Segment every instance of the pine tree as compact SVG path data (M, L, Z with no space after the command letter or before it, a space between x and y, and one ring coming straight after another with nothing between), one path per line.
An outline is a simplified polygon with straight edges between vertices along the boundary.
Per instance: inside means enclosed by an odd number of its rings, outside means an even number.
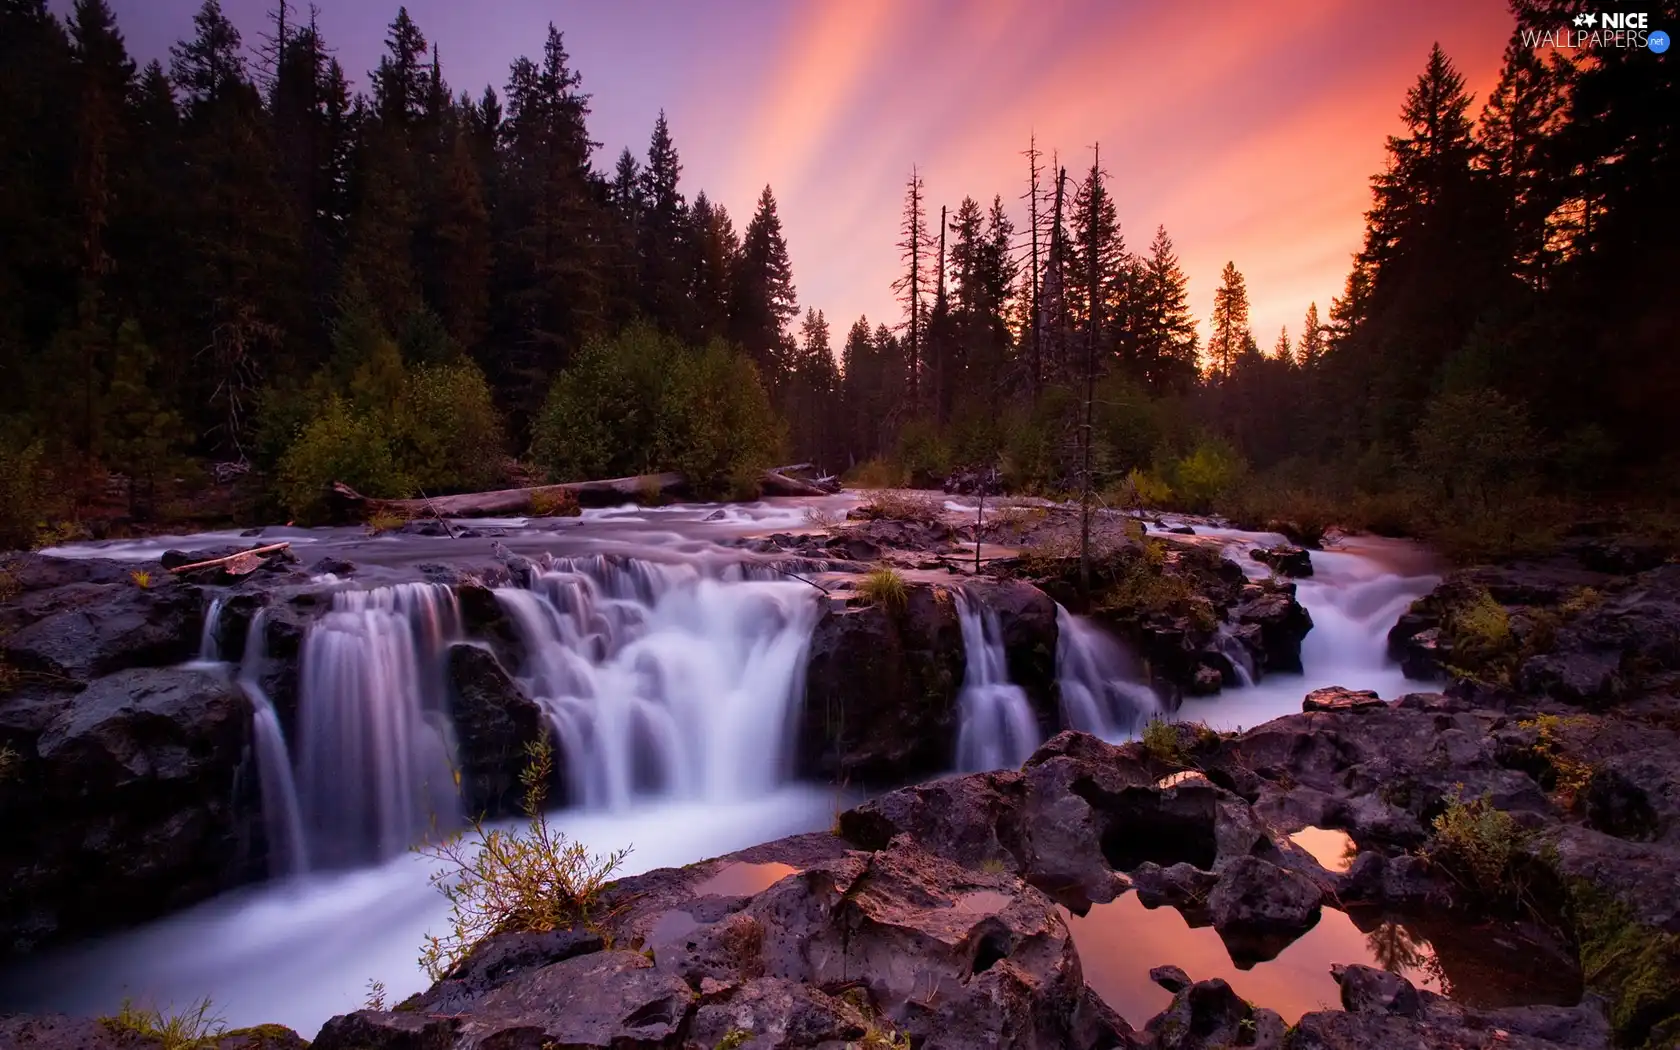
M1273 348L1272 355L1273 360L1292 366L1298 363L1295 354L1295 350L1288 336L1287 327L1285 326L1280 329L1279 337Z
M189 110L202 110L214 106L230 92L246 84L248 72L242 52L242 39L238 30L225 15L218 0L205 0L193 19L195 37L172 46L171 74Z
M678 185L682 168L664 111L660 111L652 133L646 163L640 174L640 200L642 211L638 243L639 264L638 297L645 315L661 328L686 340L695 336L691 304L686 294L684 248L687 242L688 208Z
M385 54L370 77L374 87L374 106L377 117L385 126L405 133L420 121L425 114L430 88L427 73L428 44L424 36L409 14L405 5L401 6L388 31Z
M735 271L731 301L731 339L745 349L772 391L787 379L789 368L789 340L786 329L798 312L791 266L773 192L767 184L760 196L754 214L746 229Z
M714 204L701 190L690 209L685 255L690 264L687 295L694 308L695 335L702 343L715 338L726 338L729 330L730 302L732 275L741 247L728 212L722 205Z
M184 444L184 426L178 414L166 407L158 392L161 385L156 374L156 356L134 321L119 326L114 343L109 381L100 410L103 437L101 449L105 463L112 469L129 476L129 507L131 515L139 520L149 520L155 512L159 479L172 470Z
M1197 331L1189 308L1188 283L1165 226L1157 229L1147 257L1139 262L1134 305L1135 343L1138 374L1148 388L1158 394L1185 391L1197 376Z
M491 249L489 217L467 133L455 133L442 179L442 189L431 224L439 265L431 269L432 284L426 294L451 338L464 349L474 349L482 337L488 308Z
M925 364L923 357L923 340L926 322L927 257L930 247L925 207L923 181L914 166L907 186L901 231L903 238L898 244L906 271L892 285L904 307L906 318L903 327L908 354L906 365L907 399L912 414L919 409L920 402L920 377Z
M1480 159L1491 178L1509 248L1511 272L1533 286L1540 286L1555 265L1558 246L1550 243L1550 218L1563 202L1547 141L1562 127L1567 99L1557 67L1542 61L1533 49L1523 46L1520 27L1507 45L1500 81L1483 110L1475 138Z
M1313 368L1321 359L1325 349L1325 328L1320 322L1317 304L1314 302L1309 305L1297 344L1296 355L1299 364L1304 368Z
M1243 277L1231 261L1222 270L1220 287L1216 290L1213 311L1210 323L1211 330L1208 347L1211 377L1218 382L1230 382L1239 358L1254 342L1249 326L1249 305Z
M1074 194L1072 221L1074 233L1071 262L1080 279L1071 302L1071 323L1085 331L1087 338L1097 337L1103 341L1091 348L1100 371L1119 343L1126 306L1129 263L1114 203L1106 185L1107 175L1097 158ZM1136 362L1128 360L1127 367L1136 369Z

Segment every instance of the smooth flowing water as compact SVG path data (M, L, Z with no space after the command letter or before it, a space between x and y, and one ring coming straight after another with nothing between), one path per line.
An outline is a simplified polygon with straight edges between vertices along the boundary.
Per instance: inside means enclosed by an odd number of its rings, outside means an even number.
M1042 742L1038 724L1024 691L1010 681L1001 629L995 612L959 590L956 598L965 652L965 675L959 699L961 718L955 763L960 771L978 771L1019 767Z
M248 628L244 652L237 679L238 684L253 706L253 744L258 769L271 876L300 875L309 869L309 851L304 829L302 811L290 754L279 718L261 682L261 674L266 658L266 610L258 610Z
M1159 700L1144 682L1135 660L1109 632L1058 605L1057 610L1058 636L1057 665L1062 719L1065 727L1084 731L1111 741L1132 738L1161 710Z

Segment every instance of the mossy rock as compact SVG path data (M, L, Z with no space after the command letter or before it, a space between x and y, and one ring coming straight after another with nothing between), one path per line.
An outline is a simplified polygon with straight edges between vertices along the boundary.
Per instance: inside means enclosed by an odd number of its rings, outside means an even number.
M1628 908L1589 883L1578 881L1569 886L1575 931L1580 947L1581 966L1587 989L1605 998L1617 1045L1649 1050L1670 1050L1680 1029L1680 936L1637 922Z

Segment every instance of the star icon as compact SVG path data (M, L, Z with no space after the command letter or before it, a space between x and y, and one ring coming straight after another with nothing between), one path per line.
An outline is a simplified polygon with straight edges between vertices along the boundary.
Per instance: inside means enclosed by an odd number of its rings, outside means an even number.
M1587 17L1585 14L1578 14L1574 17L1573 22L1574 26L1581 27L1585 25Z
M1587 28L1592 28L1596 26L1597 19L1597 15L1593 13L1589 13L1585 15Z

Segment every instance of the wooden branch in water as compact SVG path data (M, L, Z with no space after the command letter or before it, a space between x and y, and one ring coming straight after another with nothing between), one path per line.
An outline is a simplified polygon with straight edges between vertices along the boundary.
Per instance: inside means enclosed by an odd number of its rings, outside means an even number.
M250 549L222 557L175 567L168 570L171 574L178 574L222 566L230 575L243 575L256 567L266 555L289 548L289 541Z

